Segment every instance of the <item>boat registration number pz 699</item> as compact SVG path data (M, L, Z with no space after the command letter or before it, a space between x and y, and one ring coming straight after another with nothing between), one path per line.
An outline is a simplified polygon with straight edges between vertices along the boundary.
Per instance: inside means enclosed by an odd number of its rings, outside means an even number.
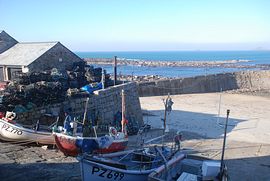
M98 168L100 167L93 166L92 169L92 174L94 174L100 177L103 177L108 179L117 180L122 180L124 178L124 174L119 172L111 171L113 170L109 170L102 168Z
M18 129L12 127L6 124L4 124L2 128L3 129L4 129L9 132L14 134L21 135L22 135L22 131Z

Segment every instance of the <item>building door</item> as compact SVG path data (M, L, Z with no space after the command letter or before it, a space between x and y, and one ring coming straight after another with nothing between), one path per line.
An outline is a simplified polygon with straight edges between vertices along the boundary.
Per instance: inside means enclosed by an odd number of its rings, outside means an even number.
M7 68L7 80L11 80L11 68Z
M4 76L3 67L0 67L0 81L4 81Z

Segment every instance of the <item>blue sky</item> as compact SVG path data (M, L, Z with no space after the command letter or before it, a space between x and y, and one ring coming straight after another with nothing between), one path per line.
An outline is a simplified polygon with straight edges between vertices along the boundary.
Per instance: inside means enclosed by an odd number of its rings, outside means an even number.
M270 49L270 0L264 0L166 0L85 0L19 0L0 0L0 29L4 30L19 41L60 41L69 48L74 51L146 51L169 50L237 50Z

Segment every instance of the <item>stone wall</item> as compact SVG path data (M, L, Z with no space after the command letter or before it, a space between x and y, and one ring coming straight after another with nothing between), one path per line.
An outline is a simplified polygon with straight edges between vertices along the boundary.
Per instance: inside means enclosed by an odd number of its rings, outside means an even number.
M65 46L58 42L54 47L49 50L44 54L28 66L30 71L34 70L35 71L40 71L49 70L53 68L57 68L58 70L62 70L71 69L74 62L82 62L83 60L75 54L65 47Z
M0 54L2 53L17 43L18 43L18 42L4 31L0 31Z
M114 122L114 117L117 112L121 112L122 107L121 94L122 89L126 90L125 91L126 97L126 114L128 119L132 119L133 121L137 121L140 126L143 122L141 109L138 94L135 83L129 83L125 84L119 85L107 88L103 90L99 90L94 92L94 94L89 97L88 108L88 121L93 115L99 118L98 124L103 125L107 125ZM17 114L17 119L19 123L30 125L34 124L38 120L42 120L41 124L46 124L48 125L52 123L56 120L56 116L60 116L60 125L62 124L63 118L64 110L70 107L74 116L83 116L84 111L86 103L86 98L71 98L62 103L50 105L49 106L36 108L29 112L21 113ZM55 115L55 118L50 121L44 122L42 118L46 114L50 114Z
M138 91L140 96L154 96L167 95L168 93L173 94L180 94L197 93L218 92L221 90L246 89L260 90L263 89L270 89L270 71L247 71L243 72L228 73L220 74L216 74L204 76L199 76L186 78L182 78L167 80L162 80L150 82L142 83L138 83Z

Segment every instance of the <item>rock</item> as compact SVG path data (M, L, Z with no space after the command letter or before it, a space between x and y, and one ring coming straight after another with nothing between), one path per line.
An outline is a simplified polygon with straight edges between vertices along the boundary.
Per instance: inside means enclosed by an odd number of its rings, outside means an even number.
M42 149L47 150L49 148L47 147L49 146L45 145L41 147Z

